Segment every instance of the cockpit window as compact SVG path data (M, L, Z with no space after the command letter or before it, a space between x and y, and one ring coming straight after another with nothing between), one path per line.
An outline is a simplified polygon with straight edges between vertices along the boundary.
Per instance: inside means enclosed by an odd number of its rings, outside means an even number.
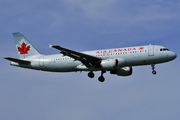
M165 48L161 48L160 51L171 51L169 49Z

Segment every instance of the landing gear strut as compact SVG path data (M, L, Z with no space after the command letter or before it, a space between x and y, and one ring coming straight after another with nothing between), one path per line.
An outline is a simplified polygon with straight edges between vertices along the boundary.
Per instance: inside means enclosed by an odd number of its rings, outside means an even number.
M95 75L94 74L91 70L88 74L88 77L93 78L94 78Z
M156 75L154 74L158 73L155 71L155 65L154 64L150 65L152 66L152 71L153 69L152 74Z
M104 82L105 80L104 76L102 75L107 72L102 70L101 72L101 76L97 79L101 82Z

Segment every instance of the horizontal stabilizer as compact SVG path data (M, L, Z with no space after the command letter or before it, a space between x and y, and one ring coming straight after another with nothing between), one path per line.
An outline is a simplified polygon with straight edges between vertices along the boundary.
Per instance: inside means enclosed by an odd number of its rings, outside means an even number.
M32 62L28 61L14 58L6 57L7 58L3 58L8 60L11 61L18 63L25 64L30 64Z

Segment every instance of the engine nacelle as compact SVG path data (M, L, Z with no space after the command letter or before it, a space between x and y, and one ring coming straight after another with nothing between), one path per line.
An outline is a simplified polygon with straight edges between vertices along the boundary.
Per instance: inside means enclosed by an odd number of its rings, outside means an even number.
M132 70L133 72L132 67L124 67L122 68L118 68L117 70L113 70L109 72L112 74L117 74L119 76L128 76L132 75Z
M118 64L118 60L116 59L105 59L107 60L102 60L100 65L101 65L102 68L107 70L111 70L117 68Z

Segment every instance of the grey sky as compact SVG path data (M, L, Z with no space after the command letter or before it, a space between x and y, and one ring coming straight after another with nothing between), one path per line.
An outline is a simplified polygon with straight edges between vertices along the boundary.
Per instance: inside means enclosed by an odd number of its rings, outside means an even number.
M133 67L133 75L128 77L121 77L105 73L106 81L100 84L97 79L101 72L97 72L94 79L87 78L87 72L77 73L51 73L17 68L9 65L9 61L4 60L3 57L9 56L18 58L17 53L12 35L12 32L21 31L42 54L56 54L60 52L56 50L48 48L48 44L55 44L75 50L82 51L110 48L124 47L140 45L155 44L165 46L179 55L180 33L180 0L134 0L79 0L56 0L52 1L46 0L15 0L1 0L0 3L0 32L1 30L0 38L1 42L0 47L0 60L1 64L0 75L0 120L79 120L115 120L119 119L126 120L132 120L136 119L141 120L175 120L180 119L179 115L180 99L179 95L180 91L179 70L179 57L175 60L165 64L156 65L157 75L152 75L151 71L151 66L147 66Z

